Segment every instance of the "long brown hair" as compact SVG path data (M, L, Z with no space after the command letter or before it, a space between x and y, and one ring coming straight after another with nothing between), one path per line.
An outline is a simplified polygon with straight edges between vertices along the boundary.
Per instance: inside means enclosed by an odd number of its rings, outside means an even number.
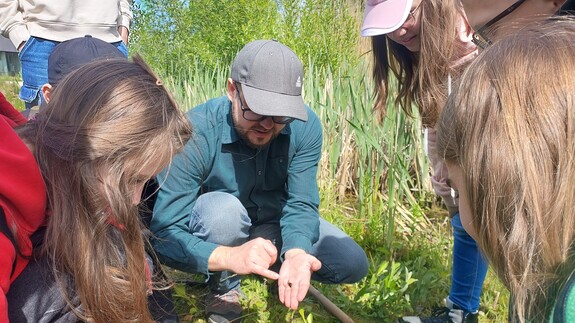
M477 234L477 242L497 274L508 287L512 295L512 320L539 322L547 321L558 290L575 267L573 260L573 246L575 242L575 111L575 20L561 20L534 26L502 39L490 47L466 70L448 102L438 122L438 147L447 162L462 167L466 190L460 194L466 194L472 210L472 224Z
M81 320L93 322L152 322L147 303L150 282L146 266L145 245L146 241L137 208L131 198L135 187L149 178L141 178L142 169L159 168L167 165L174 154L181 150L191 135L189 122L165 88L141 58L137 56L131 61L119 59L92 62L71 73L56 88L49 104L23 129L22 136L31 143L46 184L50 211L43 250L51 261L55 276L71 308ZM73 298L79 298L81 307L71 303Z
M373 77L376 85L374 93L375 97L374 109L379 116L384 116L387 109L388 100L391 90L391 74L397 79L397 93L394 103L399 105L408 116L413 116L413 103L417 105L424 126L430 127L434 126L440 111L447 97L447 82L449 73L456 75L460 70L453 67L453 60L464 50L457 41L463 12L458 0L421 0L419 16L421 28L420 33L420 52L414 54L402 45L395 43L385 35L372 36L373 65Z

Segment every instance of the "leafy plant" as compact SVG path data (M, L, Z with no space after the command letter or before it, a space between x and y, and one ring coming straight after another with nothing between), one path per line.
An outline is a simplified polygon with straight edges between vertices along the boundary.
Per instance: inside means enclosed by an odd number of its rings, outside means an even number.
M313 323L313 315L314 314L310 313L306 315L306 313L304 309L299 309L298 314L299 312L301 319L302 317L303 322L308 323Z
M364 308L369 309L373 316L380 318L388 317L392 314L400 314L411 308L410 297L406 292L409 286L418 280L412 277L412 273L408 268L399 263L392 261L383 261L372 275L361 284L361 288L356 295L354 300L362 305Z

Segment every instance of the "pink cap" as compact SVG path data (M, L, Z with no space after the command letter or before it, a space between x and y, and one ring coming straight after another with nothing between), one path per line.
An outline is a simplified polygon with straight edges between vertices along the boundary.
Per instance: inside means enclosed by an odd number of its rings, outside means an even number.
M385 34L392 32L401 27L406 20L410 12L413 0L367 0L361 33L362 36L373 36Z

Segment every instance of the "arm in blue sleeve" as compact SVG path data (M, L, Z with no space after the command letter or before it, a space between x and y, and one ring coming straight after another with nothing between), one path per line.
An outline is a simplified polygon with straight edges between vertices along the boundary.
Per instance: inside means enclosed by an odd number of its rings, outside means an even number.
M309 253L312 246L319 238L319 192L317 182L317 174L318 164L321 157L322 141L322 129L319 119L308 106L308 121L298 129L292 129L298 132L295 146L295 153L289 165L287 182L288 198L280 221L283 243L281 255L291 249L298 248L302 249ZM296 135L293 131L291 135Z
M162 262L174 268L188 272L208 274L208 259L217 245L202 240L196 237L190 232L189 225L191 214L201 188L202 183L211 166L212 153L206 139L203 135L196 132L181 153L175 156L171 164L157 176L160 187L155 205L150 227L154 235L152 241L153 246Z

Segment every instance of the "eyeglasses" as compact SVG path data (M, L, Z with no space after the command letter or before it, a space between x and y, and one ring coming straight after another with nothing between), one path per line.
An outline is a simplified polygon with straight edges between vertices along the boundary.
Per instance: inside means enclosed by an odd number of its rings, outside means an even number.
M244 107L241 96L239 87L237 83L234 83L237 91L239 103L243 118L249 121L255 121L259 122L264 120L267 118L271 118L274 123L279 124L288 124L295 120L294 118L282 116L267 116L258 114L249 109Z
M415 19L415 15L417 14L420 7L424 0L421 0L419 4L414 8L410 10L407 18L406 21L410 21Z
M484 49L493 43L485 34L485 31L491 26L512 12L520 6L525 0L518 0L512 5L482 26L473 34L472 42L477 46Z

